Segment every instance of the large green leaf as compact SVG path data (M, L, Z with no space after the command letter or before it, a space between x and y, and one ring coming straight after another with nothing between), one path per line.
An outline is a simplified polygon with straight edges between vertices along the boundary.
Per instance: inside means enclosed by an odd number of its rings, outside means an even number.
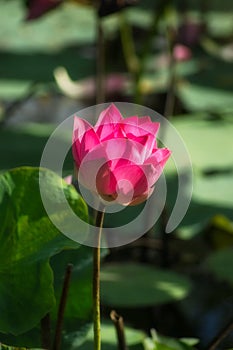
M185 216L179 228L179 233L182 232L182 236L190 237L201 231L205 227L215 215L220 214L224 215L230 219L232 215L232 199L233 195L232 188L232 167L233 161L232 152L228 151L233 147L232 139L233 125L231 121L227 118L216 120L208 118L208 114L185 115L173 119L173 124L179 133L185 144L189 152L192 163L194 176L193 181L193 194L191 203ZM167 206L171 212L175 202L178 188L178 176L174 174L179 173L179 169L176 169L171 159L166 166L168 190L167 191L168 197ZM167 138L172 138L172 133L167 129Z
M54 272L54 282L56 299L59 300L63 282L63 275L60 271L65 271L67 264L72 263L73 266L71 279L67 301L65 312L63 339L63 348L68 349L72 348L74 340L78 340L80 345L84 341L87 332L92 321L92 255L93 251L91 247L82 246L76 251L64 251L55 256L51 260L51 265ZM53 312L53 318L56 318L57 308Z
M230 92L215 88L211 87L203 87L202 85L185 83L179 85L179 96L186 108L192 111L198 111L221 112L232 112L233 108L233 94Z
M146 338L144 341L144 350L195 350L194 345L195 345L200 342L199 341L198 339L194 338L183 338L177 339L169 337L165 337L160 335L154 330L152 330L152 333L153 337L151 338Z
M32 349L26 348L22 348L11 346L5 345L0 343L0 350L44 350L42 349L34 349L36 348Z
M40 197L39 184L39 168L24 167L11 170L0 175L0 291L0 331L4 333L20 334L34 327L46 313L54 307L55 301L53 282L53 272L49 264L49 258L64 249L79 248L78 244L70 240L60 233L47 216ZM53 200L55 208L63 203L64 199L60 198L58 188L62 180L54 173L44 168L43 173L43 180L48 189L47 194L49 200ZM63 186L66 197L76 214L83 219L87 220L87 209L83 201L73 187L63 182Z
M176 273L170 271L158 269L148 265L129 263L127 264L111 264L103 266L101 274L101 291L103 303L108 305L130 307L152 305L160 304L184 298L188 293L190 289L190 283L188 279Z
M74 342L77 343L82 344L85 339L90 328L90 324L92 320L92 249L85 246L80 246L79 250L65 250L54 256L49 260L54 274L54 283L55 295L57 302L50 314L52 326L54 330L57 316L59 300L60 300L66 268L68 264L72 264L73 266L67 300L63 327L62 348L64 349L68 349L72 348ZM5 343L11 343L20 346L27 344L27 346L35 346L35 344L40 344L40 333L39 326L30 331L17 337L0 335L0 339L4 340Z
M227 112L232 112L233 108L232 97L232 79L229 79L229 71L231 70L231 66L230 62L225 62L219 58L208 55L204 55L202 54L197 57L199 69L195 72L189 74L186 81L180 80L177 87L177 92L182 102L187 109L191 111L197 111L201 112L206 111L214 114L218 113L219 114Z
M95 37L95 23L94 10L90 7L84 7L69 3L66 3L54 11L38 20L33 22L24 23L25 13L21 2L17 0L12 0L10 1L0 1L0 8L1 17L0 26L0 31L5 34L0 37L1 47L8 50L28 51L49 50L54 51L68 44L77 43L81 44L93 42ZM15 16L11 16L13 12Z
M185 144L190 154L191 160L193 164L194 170L199 169L199 170L220 169L232 168L233 157L231 152L229 152L233 145L232 137L233 129L233 125L231 118L224 120L211 120L208 116L208 114L189 114L174 118L172 123L179 133ZM167 139L172 138L172 131L167 130Z
M115 329L113 324L103 322L101 326L101 335L102 349L105 350L115 350L117 347L117 337ZM133 329L129 327L125 327L125 333L126 341L127 345L130 350L141 350L143 349L142 344L143 339L145 338L145 334L141 331ZM94 330L90 329L85 343L79 347L78 346L78 341L75 345L75 341L72 348L71 346L71 350L75 350L77 349L84 350L88 350L93 349L93 331Z
M208 13L207 13L205 17L208 28L209 33L214 36L217 37L229 37L232 35L233 31L233 16L232 11L227 12L227 11L212 11Z
M231 220L232 216L232 207L231 188L227 188L227 184L223 183L222 190L219 186L217 189L221 195L219 199L214 195L215 189L215 184L218 185L218 175L214 176L206 176L205 183L209 180L208 187L201 192L201 186L202 177L198 172L194 178L194 188L191 202L187 212L181 223L177 229L177 232L180 238L187 239L194 237L200 233L211 229L211 242L216 234L219 236L217 240L223 241L231 234L228 229L215 220L214 218L220 214L224 216L227 220ZM168 196L167 207L168 213L171 212L175 202L178 185L177 178L174 174L173 176L167 176L168 191L167 189ZM218 167L218 168L221 173L221 167ZM230 180L230 176L226 176ZM198 253L202 251L197 250ZM205 192L206 196L203 196ZM191 251L194 252L191 247Z
M198 201L204 203L211 203L215 205L221 205L227 208L233 208L233 172L228 172L230 173L226 175L221 173L217 175L213 176L198 176L195 183L193 197Z

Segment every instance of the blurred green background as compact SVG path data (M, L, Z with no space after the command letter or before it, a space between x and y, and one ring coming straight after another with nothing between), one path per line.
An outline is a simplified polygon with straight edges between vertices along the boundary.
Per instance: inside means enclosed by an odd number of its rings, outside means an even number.
M192 201L185 217L174 233L166 235L163 228L175 202L177 191L177 176L172 159L166 169L168 195L164 217L153 229L138 241L123 247L112 249L103 261L103 316L109 321L109 313L113 307L124 317L125 323L148 334L153 327L164 336L180 338L186 336L200 339L199 348L204 350L214 337L233 317L233 249L233 227L232 223L233 191L233 18L232 0L213 1L207 0L139 1L135 4L131 1L103 1L94 4L90 1L42 1L0 0L0 172L21 166L38 166L45 143L56 126L66 118L81 109L95 104L101 97L96 85L96 78L104 87L105 97L103 101L117 101L138 103L150 107L168 118L178 131L186 144L192 160L194 176L194 185ZM111 224L119 224L119 220L127 220L138 212L124 211L122 217L110 217ZM72 157L70 153L64 165L64 176L72 173ZM231 334L219 345L218 349L232 348L233 339ZM108 322L106 326L106 349L114 349L115 343L111 344ZM167 295L159 286L159 282L168 283ZM133 349L138 335L128 335ZM108 275L118 274L117 285ZM180 348L173 344L167 349ZM98 34L98 27L103 34ZM130 283L130 276L134 277Z

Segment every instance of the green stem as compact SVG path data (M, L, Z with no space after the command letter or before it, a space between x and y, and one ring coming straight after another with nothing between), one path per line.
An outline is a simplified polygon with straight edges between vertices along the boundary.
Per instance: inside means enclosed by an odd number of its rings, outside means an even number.
M141 89L141 79L144 73L146 67L146 63L149 53L150 55L152 44L153 44L153 40L156 34L157 34L159 22L164 14L165 11L168 5L170 4L171 0L160 0L160 1L154 12L152 23L143 46L142 49L139 60L140 60L140 65L136 76L136 80L134 90L134 97L135 103L139 104L143 104L143 99Z
M60 350L61 346L63 325L65 309L67 302L68 294L70 283L73 266L72 264L68 264L66 268L65 276L63 286L62 292L59 304L58 314L57 317L55 333L53 346L53 350Z
M97 13L96 22L97 28L96 33L97 31L96 46L96 104L104 103L105 99L105 56L104 39L104 35L101 18L99 18Z
M133 80L139 69L139 62L136 53L135 45L132 30L132 28L127 19L124 12L120 12L118 16L120 26L119 26L121 38L122 48L126 65L129 72L132 76Z
M97 212L96 221L96 227L100 227L97 235L96 247L94 247L93 254L93 321L94 341L94 350L101 350L101 328L100 305L100 255L101 257L100 250L101 236L104 218L104 210L100 210Z
M118 350L128 350L125 337L124 324L123 317L117 314L115 310L112 310L110 314L110 317L114 324L116 330L118 342Z
M168 86L165 104L164 109L164 116L168 121L174 113L175 101L176 77L176 64L173 52L175 41L174 33L172 28L167 28L167 49L170 62L168 70L169 70L169 77ZM162 244L161 251L161 267L166 268L170 267L169 254L170 256L170 236L166 232L166 228L168 220L167 209L167 205L165 205L161 214L161 240ZM166 124L161 126L160 136L160 140L165 141L166 131ZM163 147L163 143L160 141L161 147Z
M51 329L50 314L48 313L42 318L41 323L41 337L42 347L45 349L51 349Z
M207 348L207 350L213 350L217 349L219 345L233 330L233 320L231 319L226 326L222 329L220 331L212 341Z

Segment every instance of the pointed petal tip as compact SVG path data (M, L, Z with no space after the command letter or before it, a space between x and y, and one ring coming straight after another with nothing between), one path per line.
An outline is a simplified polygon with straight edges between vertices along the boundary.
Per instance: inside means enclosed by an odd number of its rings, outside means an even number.
M75 115L74 117L73 128L73 142L78 139L81 141L82 138L86 132L94 128L93 127L87 120L86 120L79 117Z
M95 126L97 127L106 124L114 124L119 122L123 120L123 118L119 110L114 103L111 103L107 108L100 113L99 117Z
M88 126L89 128L93 128L93 127L87 120L77 116L78 115L74 115L73 120L74 118L74 124L75 126L81 124Z

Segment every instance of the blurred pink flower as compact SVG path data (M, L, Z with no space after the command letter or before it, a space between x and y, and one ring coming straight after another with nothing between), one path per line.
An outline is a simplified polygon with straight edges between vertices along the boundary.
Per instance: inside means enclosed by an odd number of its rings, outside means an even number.
M61 5L62 1L60 0L28 0L27 2L27 6L28 10L26 19L29 20L33 20L38 18L42 16L48 12L49 11L55 8L60 5Z
M192 56L192 52L190 48L184 45L180 44L176 44L174 47L173 52L174 59L177 61L184 61L189 60Z
M135 205L143 202L152 194L155 184L162 172L166 162L171 154L170 150L163 148L157 148L156 137L160 124L151 121L150 117L138 117L134 116L124 119L114 104L112 104L101 113L95 126L91 126L87 121L75 116L74 123L72 147L75 164L76 175L81 184L108 202L115 201L123 205Z
M73 184L72 183L72 175L69 175L63 178L65 182L69 185Z

